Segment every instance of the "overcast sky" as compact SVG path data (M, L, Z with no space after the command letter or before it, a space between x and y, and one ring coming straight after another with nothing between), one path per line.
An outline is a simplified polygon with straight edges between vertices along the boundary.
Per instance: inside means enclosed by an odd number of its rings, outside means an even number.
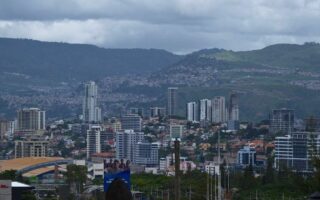
M72 43L87 43L109 48L160 48L179 53L191 52L198 49L215 47L236 50L244 50L261 48L267 45L277 43L303 43L307 41L320 41L320 0L0 0L0 37L27 38L45 41L60 41Z

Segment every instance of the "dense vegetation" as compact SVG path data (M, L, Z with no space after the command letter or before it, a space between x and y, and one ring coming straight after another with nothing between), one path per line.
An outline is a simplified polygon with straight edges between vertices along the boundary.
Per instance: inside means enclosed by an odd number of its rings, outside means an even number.
M14 73L28 79L28 75L45 82L50 81L55 82L62 81L66 82L71 81L82 81L102 78L108 75L119 74L131 74L129 73L141 74L151 72L172 64L178 61L182 57L163 50L151 49L106 49L91 45L44 42L21 39L10 39L0 38L0 75L7 75L3 73Z
M277 199L292 200L296 199L297 200L307 199L314 192L320 190L320 160L315 160L315 166L317 170L315 174L310 176L304 176L292 172L286 168L276 171L272 168L272 159L270 158L266 169L262 171L261 175L257 177L252 167L248 167L242 171L231 171L228 179L226 166L222 166L222 185L225 192L230 184L229 191L232 195L232 199L239 200L257 199L272 200ZM132 175L132 181L133 189L145 192L147 196L156 199L163 199L162 194L166 198L169 191L169 196L173 197L174 193L174 178L162 175L142 174L137 175ZM207 175L199 171L192 171L185 174L181 177L181 194L182 199L189 199L189 193L191 189L191 198L194 200L206 199L207 189ZM208 182L213 181L213 185L215 184L213 179ZM228 180L231 182L228 184Z

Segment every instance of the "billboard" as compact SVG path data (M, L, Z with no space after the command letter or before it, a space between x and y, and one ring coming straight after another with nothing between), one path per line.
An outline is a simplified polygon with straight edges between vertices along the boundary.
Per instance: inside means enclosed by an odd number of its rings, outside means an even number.
M115 160L112 163L112 159L108 162L104 161L104 191L107 192L109 187L114 179L121 179L127 186L129 190L131 189L130 176L130 166L129 168L130 161L127 160L125 164L121 158L121 161Z

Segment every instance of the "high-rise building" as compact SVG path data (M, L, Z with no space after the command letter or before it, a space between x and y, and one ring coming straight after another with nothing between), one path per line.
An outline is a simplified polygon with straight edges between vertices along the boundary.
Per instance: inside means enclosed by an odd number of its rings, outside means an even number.
M159 145L151 143L146 141L145 141L143 142L138 142L136 145L134 159L134 163L140 165L145 165L148 167L153 167L158 166L159 163L158 146Z
M140 132L142 129L142 120L140 116L136 114L128 114L121 117L121 123L122 129L126 130L127 129L131 129L135 131Z
M228 110L228 116L229 120L234 121L238 121L239 119L239 109L238 98L236 93L232 93L230 96Z
M45 120L45 111L41 111L40 109L36 108L23 108L25 109L18 110L17 113L18 130L34 130L32 131L41 130L45 130L46 127L45 126L46 121Z
M289 134L293 131L294 125L294 118L295 120L294 114L294 110L288 109L276 109L274 110L273 110L270 116L270 130L273 134L274 133L280 132Z
M161 117L165 116L165 108L163 107L151 107L150 110L150 117Z
M15 158L30 157L44 157L48 156L48 141L46 141L35 139L30 139L32 140L28 140L22 141L24 140L19 140L15 141Z
M116 158L119 159L127 159L133 162L134 162L134 157L137 143L139 142L143 142L144 140L144 133L140 132L134 132L134 130L123 130L125 131L117 132L116 135Z
M177 115L177 94L178 88L176 87L169 87L168 90L168 94L167 101L168 99L167 111L167 115L169 116L173 116Z
M304 172L308 173L313 171L312 158L320 156L320 132L293 132L293 134L280 137L276 137L275 142L275 166L278 170L282 167L290 168L294 171L300 172Z
M97 105L98 91L96 83L93 81L91 81L85 84L85 90L83 102L83 120L86 122L98 122L102 120L101 117L101 110Z
M198 104L195 102L191 102L187 103L187 109L186 114L187 112L187 120L193 122L197 122L199 121L199 117Z
M90 159L92 154L96 153L100 153L104 150L106 143L106 132L103 131L100 125L92 125L88 131L87 129L87 139L86 137L87 147L86 149L87 153L87 159Z
M209 122L211 121L212 110L211 107L212 105L211 100L207 99L203 99L199 101L199 119L200 121Z
M212 122L217 123L221 123L226 122L227 117L226 114L227 113L226 110L225 97L221 96L216 96L218 97L214 97L211 102L212 102Z

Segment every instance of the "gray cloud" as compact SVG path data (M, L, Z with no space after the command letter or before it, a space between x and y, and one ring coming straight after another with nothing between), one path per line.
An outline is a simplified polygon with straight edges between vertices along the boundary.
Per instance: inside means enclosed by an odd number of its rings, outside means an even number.
M320 41L320 28L318 24L320 17L320 1L316 0L151 0L45 0L1 0L0 5L0 37L9 37L28 38L49 41L59 41L75 43L88 43L110 48L162 48L177 52L189 52L197 49L215 47L240 50L260 48L273 43L302 43L306 41Z

